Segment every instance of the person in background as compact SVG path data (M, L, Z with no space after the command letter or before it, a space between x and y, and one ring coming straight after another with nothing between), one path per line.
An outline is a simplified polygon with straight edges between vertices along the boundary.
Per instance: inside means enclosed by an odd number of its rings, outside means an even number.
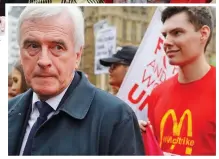
M126 74L133 59L137 51L138 47L132 46L123 46L123 47L115 53L112 57L100 59L100 64L104 66L109 67L109 84L112 88L113 94L117 94Z
M161 148L166 154L175 155L216 155L216 68L209 65L205 57L205 51L212 37L213 25L213 17L209 7L166 7L162 13L162 18L163 26L162 33L165 38L164 45L164 50L169 60L169 64L180 67L177 74L159 85L153 90L150 96L148 107L148 117L151 123L139 123L141 128L148 124L152 127L154 134ZM143 132L146 129L142 129Z
M12 98L12 97L9 93L11 91L12 83L13 83L11 74L11 72L8 76L8 99Z
M27 83L26 83L24 74L22 66L20 62L21 61L18 61L13 68L11 74L11 87L8 93L9 98L15 97L16 96L27 91L28 89Z
M24 9L19 18L17 37L20 48L20 55L26 81L31 88L23 94L9 100L8 125L8 155L21 155L25 156L34 155L40 156L44 155L55 156L59 155L63 156L70 155L144 155L144 147L137 119L131 108L124 102L111 94L97 88L89 82L84 73L76 70L79 66L84 44L84 18L80 8L73 5L67 6L29 6Z

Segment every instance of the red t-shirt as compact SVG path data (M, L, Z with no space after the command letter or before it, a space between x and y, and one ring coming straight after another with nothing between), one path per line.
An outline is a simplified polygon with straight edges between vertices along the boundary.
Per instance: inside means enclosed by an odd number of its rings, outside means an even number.
M163 151L166 152L179 155L216 155L216 68L212 66L209 71L202 79L186 84L180 84L178 81L178 76L176 75L155 88L152 93L150 99L148 111L148 115L154 130L155 135Z

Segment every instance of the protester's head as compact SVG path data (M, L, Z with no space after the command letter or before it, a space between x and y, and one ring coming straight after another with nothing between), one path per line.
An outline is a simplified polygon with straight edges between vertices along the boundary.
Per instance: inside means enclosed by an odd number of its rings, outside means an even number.
M119 89L121 85L128 69L134 57L136 52L137 52L138 47L130 46L125 46L118 50L116 54L115 53L112 57L101 59L100 60L100 64L104 65L102 66L110 67L109 70L109 84L115 88Z
M165 38L164 45L164 49L169 59L170 64L182 66L192 62L204 54L206 48L210 41L212 34L213 27L213 23L211 11L209 7L182 7L167 7L162 13L162 17L161 19L164 25L162 30L162 34L163 34Z
M68 87L71 82L73 78L73 71L77 68L79 64L82 51L84 44L84 21L82 13L79 7L74 6L48 7L44 7L40 6L34 7L26 7L22 13L19 19L18 32L18 40L20 48L21 60L23 67L26 80L29 86L37 93L41 100L45 100L49 98L53 97L61 93L64 89Z
M21 63L20 65L20 61L18 61L13 68L11 74L12 84L11 82L11 87L8 93L9 98L12 97L14 97L24 92L28 89L28 87L25 80L23 69Z

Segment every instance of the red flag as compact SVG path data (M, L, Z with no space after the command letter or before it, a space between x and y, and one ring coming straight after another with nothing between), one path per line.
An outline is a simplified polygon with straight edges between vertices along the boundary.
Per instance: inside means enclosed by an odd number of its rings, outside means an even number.
M145 155L150 156L162 156L164 155L154 135L151 128L147 125L146 127L146 131L142 133L143 140L144 144L145 151Z

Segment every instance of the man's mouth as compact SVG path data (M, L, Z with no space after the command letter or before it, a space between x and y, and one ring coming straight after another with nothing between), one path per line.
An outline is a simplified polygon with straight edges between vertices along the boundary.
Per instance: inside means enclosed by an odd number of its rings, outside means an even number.
M168 50L167 52L166 50L166 54L169 58L170 57L174 56L178 51L179 53L179 50Z
M35 77L43 78L54 77L53 75L43 74L37 74L39 75L35 75Z

